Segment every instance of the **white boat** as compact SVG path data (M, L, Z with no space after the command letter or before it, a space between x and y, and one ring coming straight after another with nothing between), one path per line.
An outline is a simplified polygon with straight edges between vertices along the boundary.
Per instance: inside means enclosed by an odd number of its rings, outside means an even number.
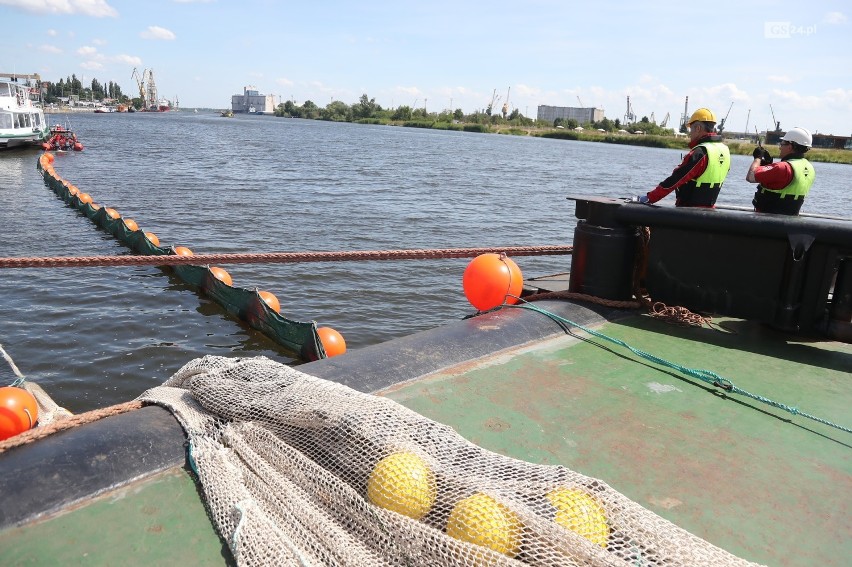
M40 78L38 74L28 75L0 74L0 149L4 149L22 146L33 146L40 147L49 135L49 130L41 105L41 95Z

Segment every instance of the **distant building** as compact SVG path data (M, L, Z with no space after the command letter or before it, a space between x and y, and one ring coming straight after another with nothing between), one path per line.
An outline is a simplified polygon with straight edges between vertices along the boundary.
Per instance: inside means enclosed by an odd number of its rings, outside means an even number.
M599 122L605 118L604 113L604 109L588 107L589 108L566 107L562 107L543 105L538 105L537 120L552 122L559 118L566 120L576 120L579 124Z
M242 95L237 94L232 96L231 105L231 110L235 113L273 114L275 108L274 95L268 95L260 94L256 87L250 86L246 86Z

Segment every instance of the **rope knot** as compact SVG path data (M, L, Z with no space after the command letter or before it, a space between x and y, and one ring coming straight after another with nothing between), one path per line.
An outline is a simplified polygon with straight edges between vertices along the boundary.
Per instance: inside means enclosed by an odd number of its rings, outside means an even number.
M721 377L717 377L712 383L713 385L722 389L729 392L733 391L734 386L732 382L725 378Z

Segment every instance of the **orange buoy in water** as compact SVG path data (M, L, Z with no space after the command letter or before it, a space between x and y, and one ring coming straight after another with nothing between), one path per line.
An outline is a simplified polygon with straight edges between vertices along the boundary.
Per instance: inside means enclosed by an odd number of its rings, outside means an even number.
M92 203L92 196L87 193L80 193L78 196L79 200L83 203L88 204Z
M344 354L346 351L346 344L344 339L340 333L334 329L329 327L319 327L317 331L322 344L327 356L331 357Z
M91 207L96 211L100 209L101 207L99 204L95 203L91 202L93 203L90 203Z
M122 220L129 231L134 232L139 230L139 228L137 224L133 219L126 218Z
M156 234L152 232L145 232L144 234L153 245L158 246L159 246L160 242Z
M213 276L227 285L230 286L232 285L232 279L229 273L225 270L219 267L210 267L209 269Z
M75 196L79 194L79 190L76 186L72 185L68 185L67 187L70 194Z
M186 256L191 256L194 254L193 253L189 248L181 246L179 246L174 248L174 250L177 255Z
M4 440L28 430L34 426L38 418L38 405L32 394L23 388L10 386L0 388L0 441Z
M106 213L109 217L113 219L117 219L121 217L117 210L110 208L106 208Z
M267 304L269 308L280 314L280 305L279 301L275 295L270 292L266 291L259 291L258 293L263 301Z
M489 253L475 257L468 265L463 275L463 285L464 293L471 305L480 311L486 311L505 303L511 305L517 303L523 286L523 278L520 270L515 262L504 255Z
M51 153L47 152L49 153L42 154L47 157L47 161L50 163L53 163L55 159L55 156Z

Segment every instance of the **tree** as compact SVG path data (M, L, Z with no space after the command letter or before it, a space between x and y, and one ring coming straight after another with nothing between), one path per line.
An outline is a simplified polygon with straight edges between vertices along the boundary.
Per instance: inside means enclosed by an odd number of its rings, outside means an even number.
M464 118L464 114L461 108L457 108L453 113L454 120L455 119L460 121Z
M404 105L396 108L394 112L391 117L392 120L402 120L404 121L411 120L412 115L412 111L410 107L406 105Z
M376 112L381 110L380 106L375 103L375 98L371 99L368 98L367 94L363 94L361 97L359 102L352 106L352 115L354 120L357 120L365 118L373 118Z

